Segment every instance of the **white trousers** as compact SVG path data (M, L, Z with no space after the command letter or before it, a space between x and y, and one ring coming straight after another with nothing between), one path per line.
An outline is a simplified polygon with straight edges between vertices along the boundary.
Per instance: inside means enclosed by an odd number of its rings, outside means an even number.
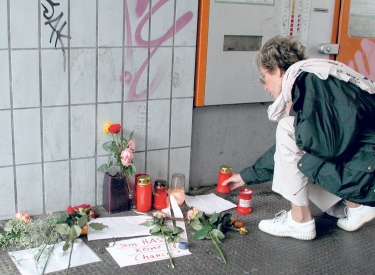
M280 194L292 203L298 206L308 206L310 200L322 211L324 212L340 200L340 198L320 187L314 184L308 184L308 179L297 167L298 162L306 152L300 150L296 144L295 137L295 132L293 124L295 117L289 116L279 120L276 132L276 151L274 157L275 164L274 169L274 175L273 179L272 190Z

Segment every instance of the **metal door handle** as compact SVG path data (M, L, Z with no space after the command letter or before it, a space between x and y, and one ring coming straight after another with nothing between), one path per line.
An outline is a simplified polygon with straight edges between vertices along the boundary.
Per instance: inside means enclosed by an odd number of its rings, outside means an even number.
M319 45L319 52L323 54L338 54L339 48L339 44L326 44L324 43Z

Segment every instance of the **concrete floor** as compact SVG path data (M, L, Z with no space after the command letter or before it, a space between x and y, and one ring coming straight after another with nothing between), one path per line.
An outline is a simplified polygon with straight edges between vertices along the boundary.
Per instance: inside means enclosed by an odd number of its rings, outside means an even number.
M257 227L260 220L273 218L278 211L290 209L288 202L284 199L271 191L270 183L250 186L254 190L253 205L253 211L250 215L242 216L237 214L235 209L228 211L242 220L249 232L246 236L242 236L236 232L228 232L221 247L229 263L224 264L210 240L195 241L191 236L192 230L187 227L191 255L175 258L175 269L171 268L168 260L121 268L117 264L105 249L110 240L89 241L84 240L99 256L103 261L78 267L71 268L70 274L84 274L88 275L101 274L132 274L136 275L145 274L230 274L234 275L257 274L285 274L289 275L298 274L325 274L329 275L342 274L375 274L375 249L373 245L375 221L369 222L356 232L347 232L336 227L336 219L325 214L312 206L312 210L316 220L317 236L313 241L301 241L290 238L281 238L272 236L260 231ZM6 252L0 251L0 274L20 274ZM206 194L214 192L214 187L208 187L192 191L192 194ZM227 195L219 195L237 204L237 192L233 192ZM101 216L109 216L102 207L98 207L98 211ZM131 215L130 211L122 213L112 214L111 216L118 216ZM188 207L184 204L181 208L185 214ZM52 274L65 274L65 271L60 271Z

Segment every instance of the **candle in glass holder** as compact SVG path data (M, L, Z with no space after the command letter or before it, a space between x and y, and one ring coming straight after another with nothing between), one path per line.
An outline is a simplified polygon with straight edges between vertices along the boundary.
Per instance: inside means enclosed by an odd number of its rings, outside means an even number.
M178 205L182 205L184 203L185 199L185 175L181 173L176 173L172 175L172 178L170 186L171 192L170 190L170 195L173 195L176 200Z
M156 181L155 179L154 191L154 195L153 208L158 209L156 210L161 210L167 207L167 193L168 187L166 183L166 180L158 179Z
M150 176L147 174L143 173L139 173L134 175L134 184L133 199L134 204L136 205L137 201L137 192L138 178L141 176Z

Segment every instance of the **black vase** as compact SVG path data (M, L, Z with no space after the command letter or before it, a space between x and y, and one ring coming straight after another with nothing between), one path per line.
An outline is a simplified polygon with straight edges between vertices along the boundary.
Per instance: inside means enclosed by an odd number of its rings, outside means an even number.
M123 176L118 173L114 176L111 176L107 171L104 176L103 187L103 208L110 214L115 212L128 211L130 207L128 179L126 176Z

